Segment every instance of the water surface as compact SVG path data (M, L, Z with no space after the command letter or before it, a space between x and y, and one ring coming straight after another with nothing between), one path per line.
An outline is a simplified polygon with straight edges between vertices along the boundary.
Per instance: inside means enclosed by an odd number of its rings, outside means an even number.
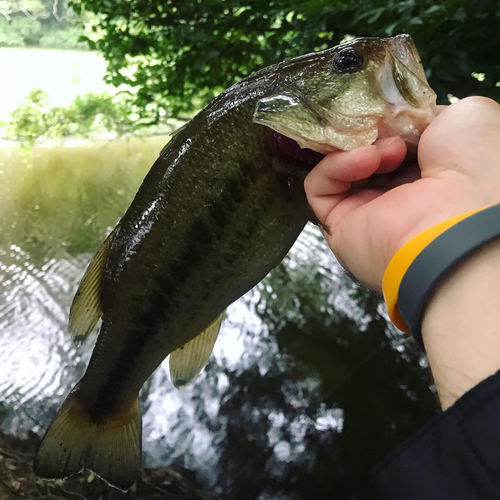
M402 336L388 324L380 298L356 286L346 278L316 228L309 224L283 263L260 284L230 307L209 365L192 385L179 392L169 382L167 361L150 378L141 392L145 464L152 466L171 464L191 469L216 499L366 499L374 497L367 475L376 461L423 423L435 410L434 398L429 390L425 363L411 341L401 344ZM42 433L71 387L83 374L96 334L77 350L67 335L68 308L85 268L101 242L124 211L167 138L121 140L76 147L37 148L27 157L15 149L0 151L0 384L2 429L13 434L29 429Z

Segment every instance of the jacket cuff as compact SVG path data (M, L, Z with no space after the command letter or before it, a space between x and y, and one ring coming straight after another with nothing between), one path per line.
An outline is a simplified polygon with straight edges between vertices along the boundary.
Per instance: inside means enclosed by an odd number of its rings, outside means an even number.
M372 479L381 497L385 500L446 500L483 500L500 498L500 372L497 372L461 397L453 406L435 417L376 466L372 473Z

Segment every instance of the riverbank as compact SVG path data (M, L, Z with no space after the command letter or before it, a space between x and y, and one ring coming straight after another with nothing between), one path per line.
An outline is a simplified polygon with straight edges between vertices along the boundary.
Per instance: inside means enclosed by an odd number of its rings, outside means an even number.
M0 500L22 499L67 500L131 500L135 499L140 500L211 500L209 496L201 491L192 472L187 470L164 467L141 470L141 476L131 492L123 493L111 487L93 474L87 471L83 472L64 480L43 480L35 476L32 469L33 459L40 440L39 436L32 432L24 433L18 437L10 436L0 432Z

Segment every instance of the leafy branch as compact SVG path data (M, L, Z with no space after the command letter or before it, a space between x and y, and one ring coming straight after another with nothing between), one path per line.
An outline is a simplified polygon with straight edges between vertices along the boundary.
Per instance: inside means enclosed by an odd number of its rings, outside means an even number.
M86 138L94 137L104 133L120 135L134 131L137 127L134 115L124 100L117 97L113 97L106 93L90 93L77 97L68 107L50 106L48 100L48 95L45 91L38 89L33 89L17 108L11 113L11 121L6 124L6 138L20 141L27 145L32 145L40 139L62 139L71 137Z

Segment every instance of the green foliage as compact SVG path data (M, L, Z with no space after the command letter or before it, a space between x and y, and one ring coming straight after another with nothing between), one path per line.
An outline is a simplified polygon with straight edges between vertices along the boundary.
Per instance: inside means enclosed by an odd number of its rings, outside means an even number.
M26 45L33 44L39 38L41 31L41 24L36 20L32 20L26 17L16 17L11 21L10 26L11 31L18 34L18 36L22 37L23 41Z
M45 48L86 49L87 45L83 42L80 39L82 32L80 26L75 25L64 28L54 29L43 33L39 40L38 45Z
M68 0L0 0L0 47L5 46L17 47L30 46L39 46L53 48L87 48L79 39L82 31L81 26L76 25L77 17L68 4Z
M12 31L11 28L11 23L4 17L0 17L0 46L20 46L24 45L24 41L21 35Z
M136 89L133 101L147 115L159 119L165 110L175 113L193 109L211 99L217 92L261 67L298 55L337 44L347 35L362 36L388 36L408 32L414 37L432 86L438 92L441 102L446 102L448 93L460 97L472 94L483 94L499 99L500 67L498 63L496 32L500 17L497 0L474 2L463 0L375 0L366 3L359 0L245 0L208 0L204 1L168 0L161 2L150 0L73 0L74 9L99 14L93 26L94 36L88 39L89 46L101 51L109 63L107 80L115 85L126 84ZM482 82L470 75L472 71L486 74Z
M24 46L37 39L41 31L41 24L36 20L31 20L24 16L22 17L16 17L10 21L4 17L0 17L0 46Z
M119 95L112 98L108 93L90 93L77 97L68 107L50 106L48 102L48 95L45 91L38 89L33 89L20 105L11 115L11 122L7 124L7 136L28 145L34 144L39 138L50 139L61 139L70 137L89 138L103 133L120 135L133 130L134 120L129 107Z

